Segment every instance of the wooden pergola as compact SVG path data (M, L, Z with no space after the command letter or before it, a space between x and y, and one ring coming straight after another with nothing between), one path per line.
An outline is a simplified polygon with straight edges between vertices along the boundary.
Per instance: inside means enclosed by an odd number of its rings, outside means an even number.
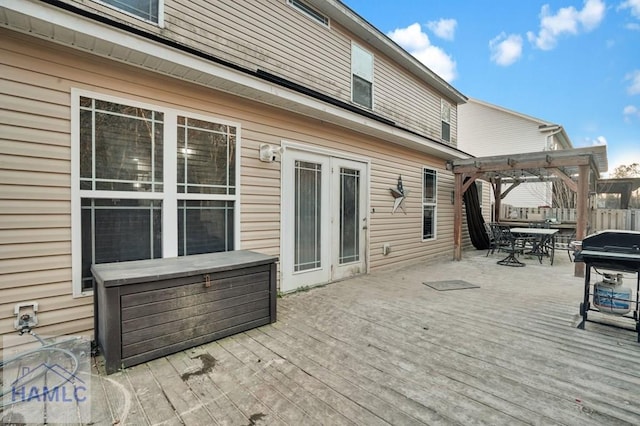
M454 260L462 260L462 201L464 193L478 178L492 183L495 197L495 217L499 220L500 201L511 190L522 183L561 180L573 191L577 193L577 210L576 239L580 240L585 237L588 219L588 199L590 191L595 192L597 180L601 172L607 171L606 145L555 151L547 151L452 160L450 166L455 178L454 205ZM503 191L502 185L511 185ZM575 274L579 274L577 263Z

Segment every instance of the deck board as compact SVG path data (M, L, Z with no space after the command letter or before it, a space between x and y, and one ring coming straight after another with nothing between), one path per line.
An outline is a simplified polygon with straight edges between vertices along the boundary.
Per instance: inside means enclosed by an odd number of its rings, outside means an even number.
M281 425L489 424L494 425L633 425L640 424L640 345L635 332L588 322L585 330L577 330L579 305L582 300L583 280L573 276L574 265L559 255L554 266L529 259L525 268L507 268L495 264L500 255L485 257L485 252L468 252L462 262L411 265L399 270L377 272L278 299L278 322L177 353L106 376L99 366L93 384L102 387L93 393L100 416L94 414L94 424ZM437 292L422 282L462 279L480 288Z
M271 383L303 410L314 420L321 424L344 425L351 425L355 424L346 417L328 402L310 392L309 388L313 389L309 383L313 379L303 374L293 374L294 366L278 354L270 350L253 338L247 332L230 339L253 355L244 355L250 357L255 356L263 366L263 379ZM227 341L221 344L226 345Z
M210 379L201 359L197 357L204 353L203 349L200 347L194 349L177 353L167 357L169 361L181 377L181 380L187 383L189 387L199 398L208 412L213 415L215 424L226 425L248 424L249 420L218 386Z

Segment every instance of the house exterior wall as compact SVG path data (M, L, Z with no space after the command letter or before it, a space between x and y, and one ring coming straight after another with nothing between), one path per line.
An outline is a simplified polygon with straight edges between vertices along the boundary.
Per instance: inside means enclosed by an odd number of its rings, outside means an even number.
M459 106L458 143L458 148L477 157L544 151L547 146L547 137L541 133L539 127L544 122L471 100L467 103ZM551 184L546 182L522 184L509 193L502 203L525 207L536 207L546 205L551 205L552 198Z
M303 116L87 54L3 29L0 33L3 43L0 47L1 144L0 157L0 312L0 335L13 332L13 308L15 303L33 300L39 302L39 334L93 333L93 297L72 297L72 229L79 224L71 224L71 90L79 89L129 100L170 107L241 123L240 234L239 248L254 250L271 255L280 255L281 202L280 197L281 174L280 163L263 163L258 160L259 145L263 143L279 145L285 140L359 156L370 160L370 221L368 252L370 270L398 266L408 262L451 258L453 246L453 208L450 197L453 186L453 175L445 170L444 160ZM422 242L422 170L424 166L436 169L438 174L437 239ZM393 201L388 189L395 186L400 173L409 192L405 214L391 212ZM393 249L389 255L382 256L383 243L389 243Z
M265 71L353 105L351 101L351 42L364 47L374 55L373 100L372 112L395 122L400 126L440 142L441 130L440 104L442 96L381 52L371 47L367 41L359 39L331 18L328 27L320 24L288 4L286 0L271 0L232 2L216 1L164 0L164 21L162 27L148 23L95 1L79 0L63 0L63 2L110 18L128 25L196 49L247 69ZM446 99L451 105L451 146L457 146L457 119L456 102ZM321 5L324 1L308 1L312 6L315 2Z

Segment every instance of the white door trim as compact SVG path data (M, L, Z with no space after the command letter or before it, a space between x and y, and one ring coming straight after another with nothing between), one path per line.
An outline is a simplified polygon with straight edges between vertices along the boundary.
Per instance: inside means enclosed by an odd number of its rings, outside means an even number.
M283 139L281 142L281 146L284 150L291 149L333 157L365 163L366 163L368 168L370 168L371 159L354 154L328 148L307 145L302 143Z
M365 157L336 150L326 148L311 146L302 143L285 140L281 140L281 146L283 149L282 155L281 172L281 183L280 187L281 203L280 244L280 288L283 293L293 291L286 283L288 271L293 268L290 262L291 253L287 252L290 244L286 240L290 237L287 224L292 220L291 213L287 207L291 200L291 194L285 193L285 181L292 182L292 170L287 170L286 165L293 151L324 156L329 159L334 158L358 162L364 164L367 172L366 177L362 183L362 188L365 198L365 215L367 227L364 231L364 257L365 269L363 273L370 273L370 249L369 245L370 237L370 232L371 172L371 160Z

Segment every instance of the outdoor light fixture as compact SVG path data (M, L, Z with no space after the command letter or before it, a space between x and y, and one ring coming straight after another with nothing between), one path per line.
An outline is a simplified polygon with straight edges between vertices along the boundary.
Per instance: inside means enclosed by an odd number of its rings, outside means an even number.
M260 161L266 162L270 162L279 161L283 152L283 148L278 146L267 144L261 144L259 150L259 157Z

